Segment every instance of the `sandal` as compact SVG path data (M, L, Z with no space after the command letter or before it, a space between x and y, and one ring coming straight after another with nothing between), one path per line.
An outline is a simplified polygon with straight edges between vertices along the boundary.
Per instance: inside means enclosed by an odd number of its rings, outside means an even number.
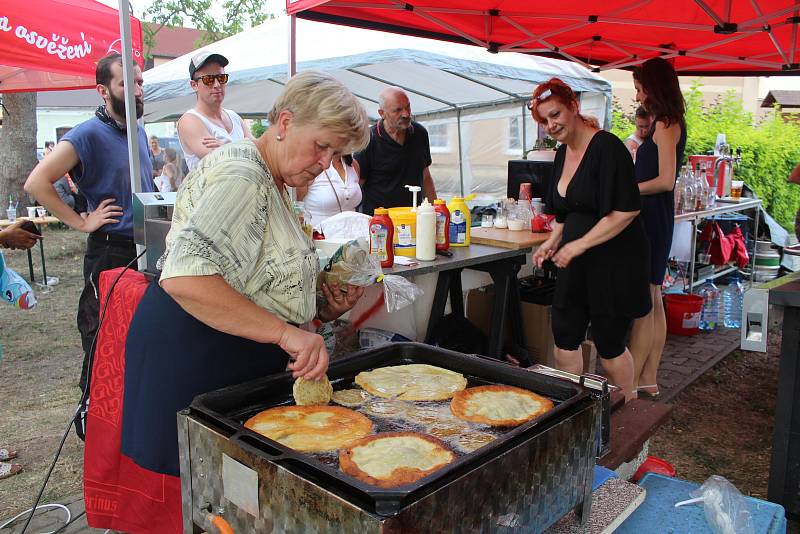
M5 462L12 459L16 458L18 454L17 451L11 450L4 448L0 448L0 461Z
M22 466L19 464L4 463L0 463L0 480L13 476L17 474L22 471Z
M637 394L638 398L642 398L647 400L656 401L660 400L661 396L661 393L658 389L657 383L652 385L645 385L637 387ZM648 389L653 389L653 388L657 389L655 393L651 393Z

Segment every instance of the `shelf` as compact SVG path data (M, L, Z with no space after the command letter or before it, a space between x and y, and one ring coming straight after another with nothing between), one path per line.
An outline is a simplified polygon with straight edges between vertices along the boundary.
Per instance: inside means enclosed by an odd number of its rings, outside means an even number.
M747 199L737 203L719 203L712 209L679 214L674 217L676 221L689 220L697 220L709 218L719 214L737 212L759 207L762 203L761 199Z
M705 281L709 279L714 280L721 277L731 273L740 270L735 266L729 266L715 272L713 275L705 277L701 280L694 281L692 284L692 288L702 285Z

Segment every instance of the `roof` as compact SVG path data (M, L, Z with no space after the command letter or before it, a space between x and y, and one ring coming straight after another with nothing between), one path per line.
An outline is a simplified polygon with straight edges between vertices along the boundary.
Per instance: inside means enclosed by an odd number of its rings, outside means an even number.
M197 48L196 43L204 37L207 32L193 28L175 27L163 26L158 32L155 37L155 46L150 50L150 54L154 57L171 58L177 58L194 50ZM157 24L143 22L143 32L145 27L154 31L158 28Z
M798 30L800 26L797 0L561 0L554 2L535 2L528 0L286 0L287 13L301 18L472 44L494 52L514 51L568 59L600 70L635 67L649 58L658 56L672 60L679 75L795 75L800 73Z
M776 103L782 108L800 108L800 90L772 90L767 95L762 102L761 107L770 108Z
M303 20L297 20L297 47L298 71L313 69L327 71L349 88L361 101L373 118L377 117L377 96L388 84L405 88L417 116L468 109L473 107L513 102L523 104L537 84L557 75L577 91L602 94L610 107L611 86L608 81L576 64L564 61L518 54L493 54L463 45L344 27ZM287 81L288 25L283 16L266 22L242 33L202 48L225 55L231 61L225 70L231 76L226 91L225 107L247 117L264 116ZM173 118L194 105L195 97L187 81L188 54L145 72L145 121L152 122ZM259 47L264 48L262 53L252 54Z

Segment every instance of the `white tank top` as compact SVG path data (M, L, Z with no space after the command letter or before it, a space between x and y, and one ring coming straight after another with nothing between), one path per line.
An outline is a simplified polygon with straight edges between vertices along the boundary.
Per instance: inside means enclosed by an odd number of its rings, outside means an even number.
M210 135L221 141L223 144L244 139L245 135L242 126L243 122L239 115L233 111L223 108L223 112L227 114L233 126L231 132L209 120L207 117L194 109L189 110L186 112L192 114L200 119L206 127ZM200 160L196 155L190 152L179 137L180 144L183 151L186 164L189 171L193 170L198 164Z
M308 191L303 200L305 208L312 217L312 223L316 228L326 219L343 211L355 211L356 207L361 203L362 195L358 176L354 168L342 161L343 167L345 171L346 179L342 179L332 163L328 169L317 177L309 186Z

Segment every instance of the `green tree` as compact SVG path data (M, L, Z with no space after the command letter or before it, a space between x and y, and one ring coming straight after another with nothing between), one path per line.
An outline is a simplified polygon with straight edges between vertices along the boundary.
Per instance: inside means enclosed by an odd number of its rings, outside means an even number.
M250 129L253 136L256 138L260 137L266 129L265 120L257 119L252 121Z
M714 148L717 133L725 133L728 144L734 149L741 148L741 162L735 170L736 177L742 179L763 202L764 209L784 227L793 232L795 214L800 206L800 188L787 182L786 178L800 159L800 121L785 120L778 109L759 123L754 124L752 115L744 110L740 98L731 90L706 106L701 90L702 83L696 80L684 95L686 106L687 139L684 163L691 154L703 154ZM623 140L632 131L633 123L615 104L612 108L612 131Z
M156 44L159 31L164 27L174 27L189 26L205 31L204 36L194 45L203 46L240 32L275 17L266 11L266 3L261 0L227 0L221 5L225 19L217 19L212 12L212 0L168 0L164 2L154 2L144 13L143 19L153 25L143 25L145 56L149 57L150 51Z

